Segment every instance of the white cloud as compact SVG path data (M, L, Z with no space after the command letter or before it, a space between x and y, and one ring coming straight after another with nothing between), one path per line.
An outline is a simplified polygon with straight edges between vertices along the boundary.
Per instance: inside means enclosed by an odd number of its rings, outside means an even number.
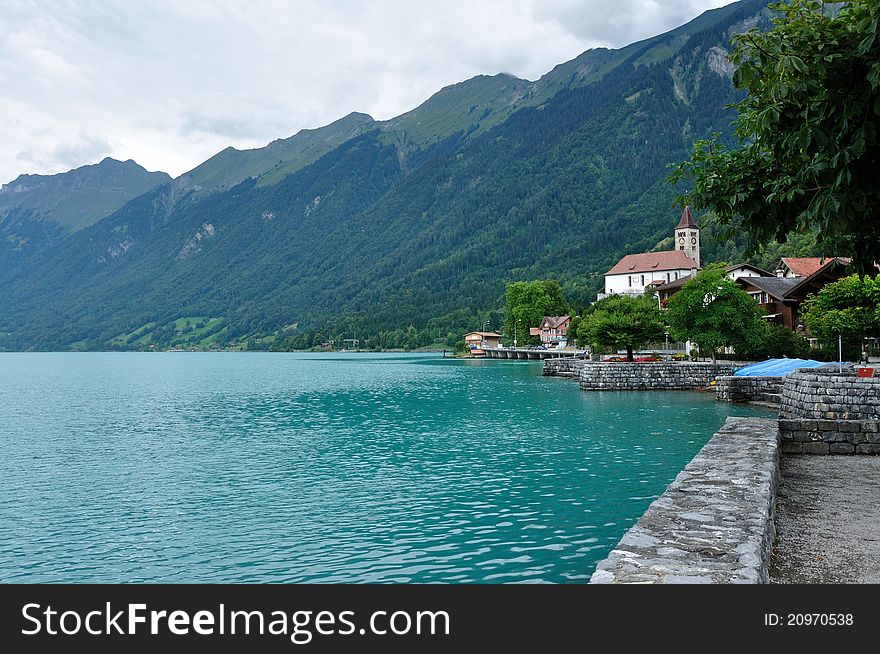
M5 1L0 16L0 181L9 181L22 172L53 173L97 161L104 156L135 160L150 169L180 174L225 147L258 147L303 128L322 126L354 110L385 120L415 107L441 87L483 73L508 72L531 80L592 46L616 47L668 30L727 0L505 0L426 2L322 0L154 0L150 2L57 0L37 3Z

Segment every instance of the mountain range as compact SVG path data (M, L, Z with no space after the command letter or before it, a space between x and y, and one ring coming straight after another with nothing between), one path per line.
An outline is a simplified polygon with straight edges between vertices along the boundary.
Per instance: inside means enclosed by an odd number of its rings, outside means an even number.
M732 103L738 99L726 57L732 35L770 20L764 0L744 0L706 13L671 32L618 49L592 49L532 82L505 74L481 76L444 88L409 113L382 122L360 112L252 150L226 149L176 179L111 159L55 176L23 175L0 189L0 350L239 346L251 349L305 347L329 338L357 338L370 347L413 347L458 338L463 331L489 323L498 327L506 282L554 276L576 304L587 302L601 284L602 273L623 253L649 250L666 237L677 219L666 166L687 157L694 139L719 131L731 138Z

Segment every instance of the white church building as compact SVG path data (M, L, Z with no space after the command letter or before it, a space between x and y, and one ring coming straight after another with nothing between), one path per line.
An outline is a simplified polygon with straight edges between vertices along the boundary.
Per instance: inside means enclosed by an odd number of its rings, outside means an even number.
M689 207L685 206L679 222L674 231L675 250L626 255L618 263L605 273L605 292L598 295L600 299L609 295L619 294L640 295L661 285L676 281L682 277L694 275L700 268L700 238L699 229L691 214Z

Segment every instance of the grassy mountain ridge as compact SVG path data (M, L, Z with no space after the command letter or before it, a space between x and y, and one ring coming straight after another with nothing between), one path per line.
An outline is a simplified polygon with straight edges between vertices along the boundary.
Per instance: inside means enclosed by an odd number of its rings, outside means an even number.
M505 76L479 78L448 88L394 124L360 120L357 132L317 158L269 183L253 174L231 188L205 195L177 181L155 188L98 223L71 236L48 251L6 266L0 279L0 306L16 306L15 314L0 316L0 348L117 347L130 337L143 347L147 328L174 334L183 316L213 321L218 340L267 345L312 333L355 336L393 347L398 331L410 340L476 327L500 305L505 281L547 276L559 277L571 295L585 300L598 286L600 276L622 253L649 249L669 233L678 217L665 179L666 165L687 155L693 138L728 128L732 115L723 107L737 98L726 71L713 63L714 52L726 46L731 27L762 11L763 3L747 0L703 20L671 55L646 62L644 56L666 41L662 37L644 42L590 83L567 70L543 84ZM589 51L577 65L605 66L619 51ZM493 111L517 106L494 124Z
M17 257L20 253L42 248L51 242L61 240L67 234L87 227L109 216L132 199L171 179L165 172L149 172L132 160L123 162L106 157L101 163L81 167L67 172L54 175L21 175L13 181L0 187L0 260Z
M276 140L264 147L242 151L228 147L177 179L182 188L211 191L225 190L250 177L259 177L261 185L273 183L313 162L343 143L373 128L374 122L369 115L354 112L324 127L316 129L304 129L289 138Z

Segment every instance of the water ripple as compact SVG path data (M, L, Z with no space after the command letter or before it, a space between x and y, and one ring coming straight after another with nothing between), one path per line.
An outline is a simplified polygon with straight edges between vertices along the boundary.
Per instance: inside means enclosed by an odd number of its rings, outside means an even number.
M453 361L421 356L227 354L0 354L0 580L8 582L404 582L582 583L620 537L717 428L731 409L697 393L581 393L573 383L542 379L535 364Z

